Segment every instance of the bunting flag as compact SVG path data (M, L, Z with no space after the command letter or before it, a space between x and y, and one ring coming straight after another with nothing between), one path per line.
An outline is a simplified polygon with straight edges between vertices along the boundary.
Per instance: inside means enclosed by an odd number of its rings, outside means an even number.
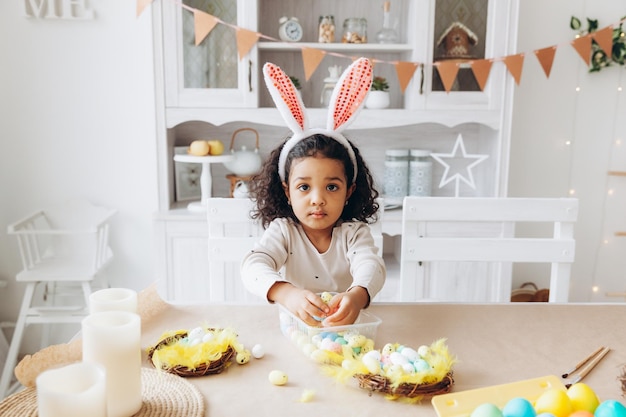
M324 51L312 48L308 48L304 47L302 50L302 55L303 65L305 73L305 77L306 81L308 81L319 65L323 59L325 55Z
M613 36L613 29L611 25L607 27L602 29L598 31L592 33L592 38L600 47L605 53L609 58L612 54Z
M471 61L471 67L472 71L481 91L484 91L485 86L488 79L493 62L487 59L477 60Z
M256 43L260 37L259 33L238 27L236 29L236 38L238 51L240 60L247 55L250 50Z
M455 61L441 61L434 64L438 71L446 92L450 91L456 79L457 74L459 70L459 64Z
M519 85L521 78L522 70L524 59L524 53L519 53L519 54L507 56L504 58L504 62L509 72L513 77L517 85Z
M195 45L198 46L206 37L217 24L219 19L209 14L199 10L194 10L195 41Z
M460 61L469 65L482 92L484 91L493 63L497 61L502 61L517 84L520 84L524 60L524 53L520 53L512 55L487 59L443 61L428 63L393 61L386 61L370 57L371 64L392 64L395 68L401 92L404 94L416 70L420 65L425 66L429 65L438 72L446 92L450 92L453 86L460 68ZM268 36L227 23L214 16L186 5L178 0L170 0L181 7L194 13L195 37L195 44L199 45L218 23L231 27L236 31L236 38L239 60L248 54L261 37L279 43L278 39ZM589 67L592 50L592 42L596 43L607 56L612 56L613 38L613 28L626 22L626 18L622 18L619 22L590 33L578 36L567 44L573 47ZM328 52L320 49L303 46L299 46L301 50L306 81L310 79ZM557 48L563 45L554 45L533 51L539 62L547 78L549 79ZM154 0L136 0L136 8L137 16L141 15L145 8L152 4ZM353 60L358 57L343 55L336 51L329 53L334 56Z
M151 4L154 0L137 0L136 7L136 16L139 17L143 12L146 7Z
M590 35L585 35L574 39L571 43L574 48L585 62L588 67L590 63L590 58L592 43L592 39Z
M533 51L542 67L547 78L549 78L551 71L552 66L556 51L556 46L552 46Z
M395 65L396 72L400 87L402 93L404 94L405 91L414 74L415 71L419 65L419 63L409 62L396 62Z

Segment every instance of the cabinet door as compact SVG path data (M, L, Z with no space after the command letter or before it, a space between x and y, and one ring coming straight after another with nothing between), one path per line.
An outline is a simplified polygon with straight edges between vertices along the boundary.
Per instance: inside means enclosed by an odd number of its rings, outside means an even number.
M163 12L163 49L165 77L165 94L167 107L197 107L201 108L222 107L256 107L258 102L256 89L258 84L256 74L258 70L256 46L240 60L238 52L235 26L256 31L256 0L184 0L182 6L177 2L162 2ZM195 45L195 34L194 13L192 9L203 11L230 25L218 23L199 45Z

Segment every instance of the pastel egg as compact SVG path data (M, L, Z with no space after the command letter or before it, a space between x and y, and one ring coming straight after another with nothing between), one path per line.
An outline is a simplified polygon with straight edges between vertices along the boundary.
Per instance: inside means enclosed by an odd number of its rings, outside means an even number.
M265 350L262 345L258 344L255 344L252 349L252 351L251 351L254 358L258 359L263 358L265 354Z
M210 341L214 338L214 334L209 332L209 333L204 334L204 336L202 336L202 342L205 343L209 342Z
M491 403L483 403L474 409L470 415L470 417L501 417L503 416L502 412L499 407Z
M380 352L376 350L371 350L373 351L366 352L363 357L372 357L378 361L380 361L381 357L381 353Z
M407 363L401 365L404 372L408 374L410 374L415 373L415 369L413 365L412 364L407 362Z
M418 348L417 352L419 355L419 356L423 358L427 356L430 352L430 348L427 346L425 345L423 345Z
M278 370L273 370L269 373L268 378L269 382L273 384L273 385L280 386L284 385L288 382L288 378L287 374L282 371Z
M398 351L410 361L413 362L419 359L419 355L416 350L413 349L409 347L404 347Z
M188 338L191 340L198 339L202 339L202 338L205 333L204 329L200 327L197 327L188 332Z
M626 417L626 407L620 402L616 400L606 400L599 404L594 413L594 417Z
M525 398L521 397L517 397L510 400L506 403L502 410L503 417L535 417L536 413L532 403Z
M362 360L363 364L371 374L378 374L380 371L380 363L379 361L372 357L363 357Z
M430 370L431 369L430 365L426 360L422 359L418 359L418 360L413 363L413 364L415 368L416 372L426 372Z
M390 355L390 359L392 364L397 365L401 365L409 363L409 361L407 357L398 352L392 352Z
M382 354L385 355L389 355L396 350L392 343L388 343L386 344L385 344L382 350Z

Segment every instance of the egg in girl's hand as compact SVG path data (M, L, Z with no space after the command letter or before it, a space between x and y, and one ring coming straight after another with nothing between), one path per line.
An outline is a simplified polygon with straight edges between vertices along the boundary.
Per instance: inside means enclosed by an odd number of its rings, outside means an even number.
M490 403L483 403L474 409L469 417L503 417L503 414L499 407L494 404Z
M279 370L273 370L269 373L268 377L269 381L274 385L279 386L285 385L288 381L288 379L287 374Z

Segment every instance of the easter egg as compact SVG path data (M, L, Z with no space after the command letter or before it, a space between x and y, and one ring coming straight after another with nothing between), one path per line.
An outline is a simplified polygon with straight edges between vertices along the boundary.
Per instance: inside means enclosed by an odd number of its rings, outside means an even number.
M561 389L553 388L547 390L538 397L535 403L535 410L537 414L544 413L551 413L556 417L567 417L574 411L570 400L566 392Z
M503 416L502 412L499 407L494 404L490 403L483 403L474 409L469 417L501 417Z
M419 359L419 355L416 350L413 349L409 347L403 347L400 351L401 354L407 358L410 362L414 362Z
M594 413L594 417L626 417L626 407L617 400L606 400L599 404Z
M598 398L594 391L585 383L580 382L574 384L567 390L567 394L572 404L574 411L583 410L593 413L599 404L600 403Z
M502 410L503 416L506 417L535 417L536 413L532 403L525 398L518 397L510 400L506 403Z
M594 414L588 411L584 410L577 410L579 411L575 411L568 417L593 417L594 415Z
M285 385L288 381L288 375L283 372L279 370L273 370L269 373L268 377L269 381L274 385L279 386Z
M378 374L379 371L380 373L380 363L375 357L371 356L364 356L362 359L363 365L367 368L369 373L374 374Z
M252 351L251 351L254 358L259 359L264 357L265 353L265 351L262 345L258 344L257 344L253 346Z

